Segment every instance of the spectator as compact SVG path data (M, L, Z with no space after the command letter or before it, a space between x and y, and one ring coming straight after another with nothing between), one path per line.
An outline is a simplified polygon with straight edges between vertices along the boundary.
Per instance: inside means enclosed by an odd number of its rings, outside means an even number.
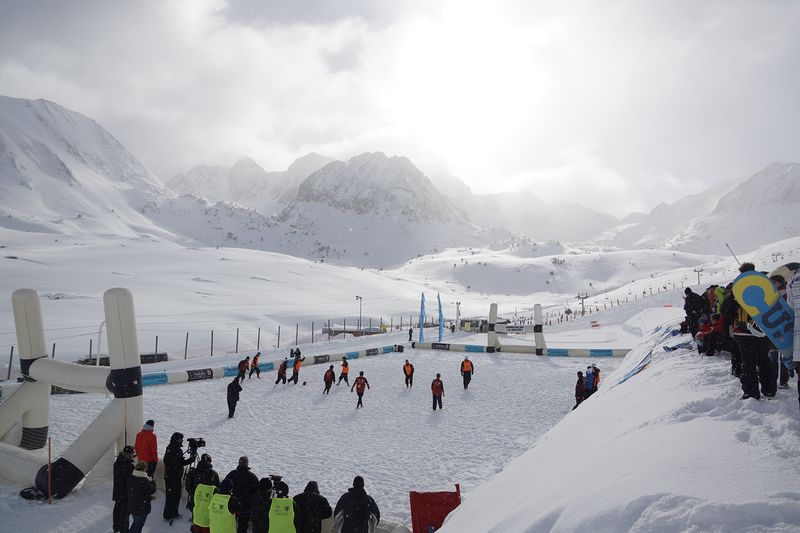
M733 330L734 340L738 344L742 362L742 367L740 380L743 392L742 399L760 399L762 394L767 397L774 397L776 390L776 383L775 370L770 361L768 353L771 343L762 333L758 331L752 319L741 306L736 303L736 317ZM740 265L739 272L755 271L753 263L745 262ZM759 382L761 387L759 392Z
M364 488L364 479L360 476L356 476L353 481L353 487L340 497L334 512L336 524L341 524L341 533L367 533L371 531L370 523L377 524L380 519L380 511L373 498L368 495Z
M736 316L738 309L738 305L732 293L733 282L725 286L725 295L721 306L722 324L722 332L721 337L723 340L723 344L731 354L731 374L738 378L741 376L741 355L738 343L734 342L733 333L733 326L736 320Z
M219 485L219 477L217 472L213 469L211 455L203 453L196 467L191 470L186 476L185 483L187 494L187 502L186 507L191 511L193 508L194 495L196 488L204 477L205 472L211 472L211 483L206 483L215 486Z
M134 447L136 455L139 461L143 461L148 464L147 475L152 478L156 469L158 460L157 437L154 431L154 422L152 419L146 421L141 431L136 435Z
M199 481L191 494L193 503L192 514L192 522L191 533L210 533L209 505L215 491L219 483L218 477L213 469L207 469L202 472ZM196 468L193 472L197 472Z
M686 318L689 331L694 339L699 327L699 319L706 311L707 301L699 295L693 292L688 286L685 290L685 300L684 309L686 314Z
M600 378L600 371L593 362L591 365L593 377L592 388L592 393L597 392L599 386Z
M408 334L408 341L410 342L412 341L413 331L413 327L409 327Z
M800 403L800 268L796 268L787 286L787 302L794 312L794 329L793 333L794 337L792 351L790 354L786 354L785 362L798 374L798 400Z
M239 375L227 386L227 402L229 411L228 418L233 418L235 412L236 406L239 400L242 389L240 382Z
M294 501L297 505L299 509L301 518L300 527L297 531L304 533L321 533L321 521L332 516L332 509L326 498L320 495L317 482L315 481L309 481L304 491L294 497Z
M238 373L237 378L240 382L244 381L246 374L249 369L250 358L248 355L245 359L241 360L238 364Z
M156 486L152 479L147 475L148 464L143 461L139 461L136 465L134 470L127 483L127 494L128 510L133 519L129 530L130 533L141 533L142 529L151 510L151 499L156 490Z
M770 359L774 364L778 364L779 383L778 388L783 389L788 389L789 385L790 371L784 364L779 364L779 351L773 346L769 353ZM784 299L788 301L787 284L783 275L772 273L769 277L776 289Z
M127 482L134 470L134 465L133 460L135 452L133 447L128 445L124 447L117 457L113 466L113 477L112 498L115 503L113 510L113 532L129 533L129 515L127 497Z
M698 352L700 353L701 346L707 356L713 356L719 349L721 342L723 324L723 320L719 314L713 314L711 321L706 323L698 332L696 339L698 346Z
M164 456L164 479L166 495L163 513L163 518L171 524L176 519L182 518L178 511L182 489L183 470L185 466L194 462L196 457L193 452L184 460L182 447L184 438L182 433L177 432L172 435Z
M442 398L444 394L444 388L440 373L436 373L436 378L432 382L431 386L432 394L432 405L433 411L437 411L437 404L439 409L443 409L442 402Z
M237 529L237 520L236 516L241 510L241 503L236 497L231 495L233 484L230 479L225 479L220 485L212 497L208 507L210 528L212 533L221 532L231 532Z
M575 388L575 395L576 403L573 410L585 399L586 395L585 386L585 382L583 374L580 370L577 373L577 382Z
M301 512L298 505L293 499L288 496L289 492L289 486L283 481L276 481L274 485L275 497L271 499L268 516L269 532L301 532L305 533L301 526Z
M584 385L585 395L584 400L591 396L594 392L594 375L593 370L591 366L586 366L586 372L584 378Z
M263 478L259 480L258 487L251 499L250 504L251 519L253 528L253 533L269 533L269 517L268 515L271 504L271 500L273 485L270 478Z
M239 459L237 468L232 471L226 476L225 480L232 482L232 490L231 494L240 502L240 509L237 520L237 531L240 533L246 533L248 528L250 517L250 503L253 496L258 489L259 480L250 470L248 457L242 455Z

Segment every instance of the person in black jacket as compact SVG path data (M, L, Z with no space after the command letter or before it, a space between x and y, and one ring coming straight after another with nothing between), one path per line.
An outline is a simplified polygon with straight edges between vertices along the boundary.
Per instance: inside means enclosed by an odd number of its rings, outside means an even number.
M303 493L298 494L293 498L299 508L301 519L301 527L297 530L303 533L321 533L321 528L322 520L332 516L332 509L326 498L320 495L317 482L315 481L309 481Z
M183 467L194 462L196 458L193 450L188 458L184 459L184 453L182 449L183 441L183 433L175 432L172 436L163 458L164 468L164 479L166 495L163 513L163 518L171 524L173 520L182 518L178 511L182 488Z
M239 400L239 395L242 390L239 380L238 376L227 386L227 402L229 411L228 418L233 418L236 407Z
M694 339L699 329L699 319L704 314L708 314L708 309L707 300L692 291L690 287L685 287L685 297L684 310L686 314L686 318L688 329Z
M250 500L250 515L252 522L253 533L268 533L269 529L269 519L268 514L271 503L271 498L273 485L270 478L262 478L258 484L258 488Z
M133 458L135 454L133 447L128 445L124 447L116 459L113 468L113 481L112 498L115 503L113 511L113 532L128 533L129 529L129 516L127 502L127 482L134 470Z
M133 520L129 530L130 533L141 533L143 527L147 517L151 510L151 499L156 490L156 486L152 479L148 477L146 472L148 465L145 461L141 461L136 464L135 469L127 482L127 498L128 512L132 515Z
M232 481L232 494L241 504L242 508L237 517L237 531L241 533L246 533L249 525L250 515L250 503L253 496L258 489L259 481L255 474L250 471L248 457L242 455L239 459L237 468L229 473L225 479Z
M364 479L360 476L356 476L353 481L353 487L347 490L349 491L342 495L337 503L334 513L337 523L341 522L341 533L368 533L370 530L370 519L371 515L375 517L376 522L380 520L380 512L377 505L372 497L367 494L364 488Z
M187 493L187 500L186 509L193 510L193 503L194 493L197 486L203 478L203 473L207 471L211 473L210 484L218 486L220 481L218 473L213 469L211 455L203 453L196 467L189 471L185 479L185 486Z

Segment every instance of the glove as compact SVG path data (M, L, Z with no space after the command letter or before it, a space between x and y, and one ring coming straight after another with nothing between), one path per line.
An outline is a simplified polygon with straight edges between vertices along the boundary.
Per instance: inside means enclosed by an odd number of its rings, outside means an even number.
M781 361L784 366L785 367L791 371L794 367L794 362L792 357L783 355L781 357Z

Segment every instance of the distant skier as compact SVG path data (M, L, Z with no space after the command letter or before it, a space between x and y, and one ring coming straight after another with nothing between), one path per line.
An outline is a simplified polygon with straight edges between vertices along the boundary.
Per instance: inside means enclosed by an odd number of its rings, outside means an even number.
M250 364L250 370L249 374L248 379L252 378L253 373L256 373L258 379L260 379L259 359L261 354L260 352L257 352Z
M363 407L363 403L362 401L365 390L370 388L369 384L367 380L364 376L364 372L360 371L358 376L355 380L353 385L351 388L351 393L355 387L355 389L358 396L357 408L359 407Z
M474 367L473 363L469 360L468 356L465 356L464 360L461 364L460 371L463 378L463 384L465 391L468 387L474 372Z
M305 359L305 357L301 356L301 353L299 349L294 350L293 375L289 378L289 382L294 382L292 383L297 384L299 379L300 370L302 363Z
M282 381L283 384L286 384L287 380L286 381L286 376L288 365L288 358L285 358L280 364L278 368L277 377L276 382L275 380L275 385Z
M433 411L437 411L437 404L439 409L443 409L442 402L442 398L444 394L444 388L440 373L436 373L436 377L432 382L431 387L433 399Z
M413 387L413 383L414 365L410 363L407 358L403 366L403 370L405 378L405 384L407 388Z
M238 376L227 386L227 402L229 411L228 418L233 418L234 414L242 389Z
M335 379L335 375L334 366L330 365L329 369L325 371L323 378L325 386L323 393L325 394L329 394L332 385Z
M349 385L349 381L348 377L349 373L349 364L346 357L342 357L341 369L339 378L337 382L337 386L343 381Z
M572 409L574 410L585 399L586 395L585 386L585 382L583 374L581 371L577 371L577 380L575 388L575 394L576 404Z
M410 327L408 331L408 340L409 342L412 341L413 331L413 327Z

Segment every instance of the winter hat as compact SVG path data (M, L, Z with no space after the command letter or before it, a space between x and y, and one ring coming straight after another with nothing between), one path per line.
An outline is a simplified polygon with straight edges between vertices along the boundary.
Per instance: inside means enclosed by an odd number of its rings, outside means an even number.
M577 374L578 376L582 377L583 375L584 374L580 371L578 371Z
M149 420L143 425L143 429L146 430L153 430L154 428L154 422L153 420Z
M289 492L289 488L287 484L283 481L279 481L274 484L274 488L276 492L276 496L279 498L283 498L287 497Z
M304 492L308 493L312 493L319 494L319 492L318 485L316 481L309 481L307 485L304 490Z
M364 487L364 481L363 477L359 476L356 476L353 481L353 488L359 489L363 489Z
M174 432L176 433L173 433L170 439L170 443L175 443L179 441L183 440L184 436L183 434L179 432Z
M271 479L267 477L259 479L259 490L263 492L268 492L272 490L273 485Z
M440 372L439 374L438 372L436 375L436 378L440 378L441 376Z
M232 490L233 486L233 482L229 479L225 479L220 485L219 489L221 493L225 494L229 494Z
M135 451L133 447L129 445L127 445L123 448L122 453L132 455L130 456L135 456Z
M241 456L238 461L238 465L240 466L249 467L249 460L247 456Z
M693 292L692 291L691 288L687 287L686 287L684 292L687 296L688 295Z
M205 453L201 455L201 461L203 462L210 463L208 464L212 463L212 459L210 455L206 453Z

